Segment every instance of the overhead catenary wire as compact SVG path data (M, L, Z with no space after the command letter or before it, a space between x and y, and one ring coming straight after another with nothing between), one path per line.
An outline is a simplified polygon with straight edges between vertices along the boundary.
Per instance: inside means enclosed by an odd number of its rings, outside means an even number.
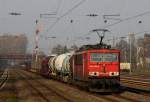
M74 42L80 39L84 39L82 37L84 36L79 36L77 37L74 39L73 38L73 42ZM90 35L91 32L87 32L89 33L85 33L84 35Z
M123 22L137 18L145 15L150 14L150 11L147 11L142 13L129 17L128 17L124 19L118 21L109 25L101 27L102 28L107 28L113 26L114 26ZM88 33L92 31L89 31L89 32L85 34L82 36L79 37L84 37L85 36L90 34ZM149 31L149 30L148 29L148 31ZM75 41L76 41L76 40L75 39Z
M126 34L126 35L114 38L105 40L105 41L109 41L118 40L122 38L126 38L130 35L128 34ZM133 32L134 36L141 35L144 33L146 33L150 31L150 29L146 30L145 30L138 32L134 33ZM78 37L72 41L74 41L74 42L80 39L82 39L82 37ZM89 36L90 32L88 32L88 34ZM87 35L87 34L83 34L86 35ZM131 32L131 34L132 34L132 33ZM77 40L77 38L78 38L78 39Z
M146 30L140 32L134 33L133 32L134 36L140 35L144 33L146 33L150 31L150 29ZM115 40L117 40L123 38L123 37L126 38L130 35L128 34L124 36L122 36L115 38ZM106 41L109 41L114 40L114 39L107 39Z
M114 40L118 40L122 38L127 38L129 36L129 34L126 35L125 36L121 36L116 38L108 39L104 41L114 41ZM134 36L140 35L144 33L146 33L150 31L150 29L139 32L133 33L134 34ZM75 41L77 41L77 40L82 40L83 39L82 37L76 37L76 39L73 40L73 44L75 44ZM89 34L89 33L88 33ZM132 34L132 33L131 34ZM86 34L87 35L87 34ZM78 39L77 39L78 38Z
M63 0L57 0L58 2L58 6L56 6L56 10L55 11L50 13L40 14L40 18L44 18L42 17L47 15L50 16L54 16L58 14L62 1ZM47 17L50 18L58 18L56 17Z
M56 15L57 15L59 11L61 6L62 0L58 0L58 5L56 9Z
M54 23L49 27L48 28L46 31L47 34L60 20L69 14L75 9L85 2L86 1L88 0L83 0L78 3L73 7L59 17L58 17Z
M147 12L142 13L129 17L126 18L122 20L119 20L119 21L109 25L102 27L105 28L110 27L123 22L126 21L134 19L145 15L150 14L150 11L145 11Z

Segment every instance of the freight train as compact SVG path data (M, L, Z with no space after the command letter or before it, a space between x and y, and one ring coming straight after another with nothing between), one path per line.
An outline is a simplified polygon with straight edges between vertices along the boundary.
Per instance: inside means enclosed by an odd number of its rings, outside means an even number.
M70 83L81 86L87 88L91 91L98 92L112 92L119 91L120 85L120 51L116 49L112 49L109 45L103 44L101 41L100 44L92 45L87 45L83 46L79 49L76 51L70 53L66 53L58 55L53 55L46 57L38 57L42 59L43 60L37 60L36 64L35 65L39 67L28 69L34 72L36 72L49 78L54 79L68 83Z
M41 62L38 62L38 68L29 68L28 66L28 70L38 73L49 78L55 79L61 81L74 84L88 88L90 91L99 92L110 92L119 91L120 81L120 51L115 49L105 48L99 48L101 49L97 49L79 50L74 52L61 54L59 55L54 55L46 57L38 57L42 60L38 60Z

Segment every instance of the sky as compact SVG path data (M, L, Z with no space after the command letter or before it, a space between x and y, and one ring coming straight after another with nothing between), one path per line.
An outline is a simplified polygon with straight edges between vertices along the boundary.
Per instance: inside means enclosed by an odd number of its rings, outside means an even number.
M35 30L40 26L40 33L39 48L46 53L49 53L53 46L59 44L66 45L69 47L74 44L80 46L86 44L93 44L99 42L98 35L97 37L96 33L88 32L94 29L102 28L107 28L110 32L106 34L106 39L110 39L113 37L119 37L128 35L130 33L136 33L146 31L150 30L150 12L149 14L150 8L150 0L0 0L0 34L8 33L13 34L18 34L22 33L27 35L29 41L28 48L29 53L34 49L35 43ZM113 19L107 20L107 23L104 23L103 15L116 15L116 14L121 16L112 16ZM132 17L132 19L126 20L113 26L106 27L112 24L117 22L120 20L113 20L116 18L122 20ZM17 16L8 15L10 12L17 12L23 15ZM56 15L50 16L46 15L46 16L42 15L40 18L40 14L51 14L56 12ZM96 14L99 15L95 17L85 16L89 14ZM87 36L91 38L88 40L84 38ZM34 22L37 20L39 21L38 25ZM55 39L49 38L53 36L57 37ZM140 14L143 16L133 17ZM81 2L81 5L76 5ZM143 14L144 12L148 12L149 13ZM142 21L142 24L137 22ZM140 34L143 36L143 33Z

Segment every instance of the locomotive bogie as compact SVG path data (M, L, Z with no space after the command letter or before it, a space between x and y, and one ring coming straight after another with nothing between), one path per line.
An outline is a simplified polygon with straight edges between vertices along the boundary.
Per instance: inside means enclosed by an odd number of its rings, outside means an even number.
M116 79L118 78L102 78L100 79L91 79L89 82L89 89L90 91L99 92L115 92L119 91L120 83L119 85L119 80Z

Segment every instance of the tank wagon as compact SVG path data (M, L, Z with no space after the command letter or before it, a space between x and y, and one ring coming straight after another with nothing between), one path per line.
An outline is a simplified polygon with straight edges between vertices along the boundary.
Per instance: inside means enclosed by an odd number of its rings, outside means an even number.
M66 54L62 54L49 59L49 63L48 61L49 65L49 68L51 71L49 75L50 77L56 79L61 80L65 82L67 82L69 74L70 74L70 65L69 60L72 54L73 53L64 53Z
M54 56L50 58L48 63L49 67L50 74L48 75L54 78L56 77L56 70L55 65L55 61L57 57L58 56Z

